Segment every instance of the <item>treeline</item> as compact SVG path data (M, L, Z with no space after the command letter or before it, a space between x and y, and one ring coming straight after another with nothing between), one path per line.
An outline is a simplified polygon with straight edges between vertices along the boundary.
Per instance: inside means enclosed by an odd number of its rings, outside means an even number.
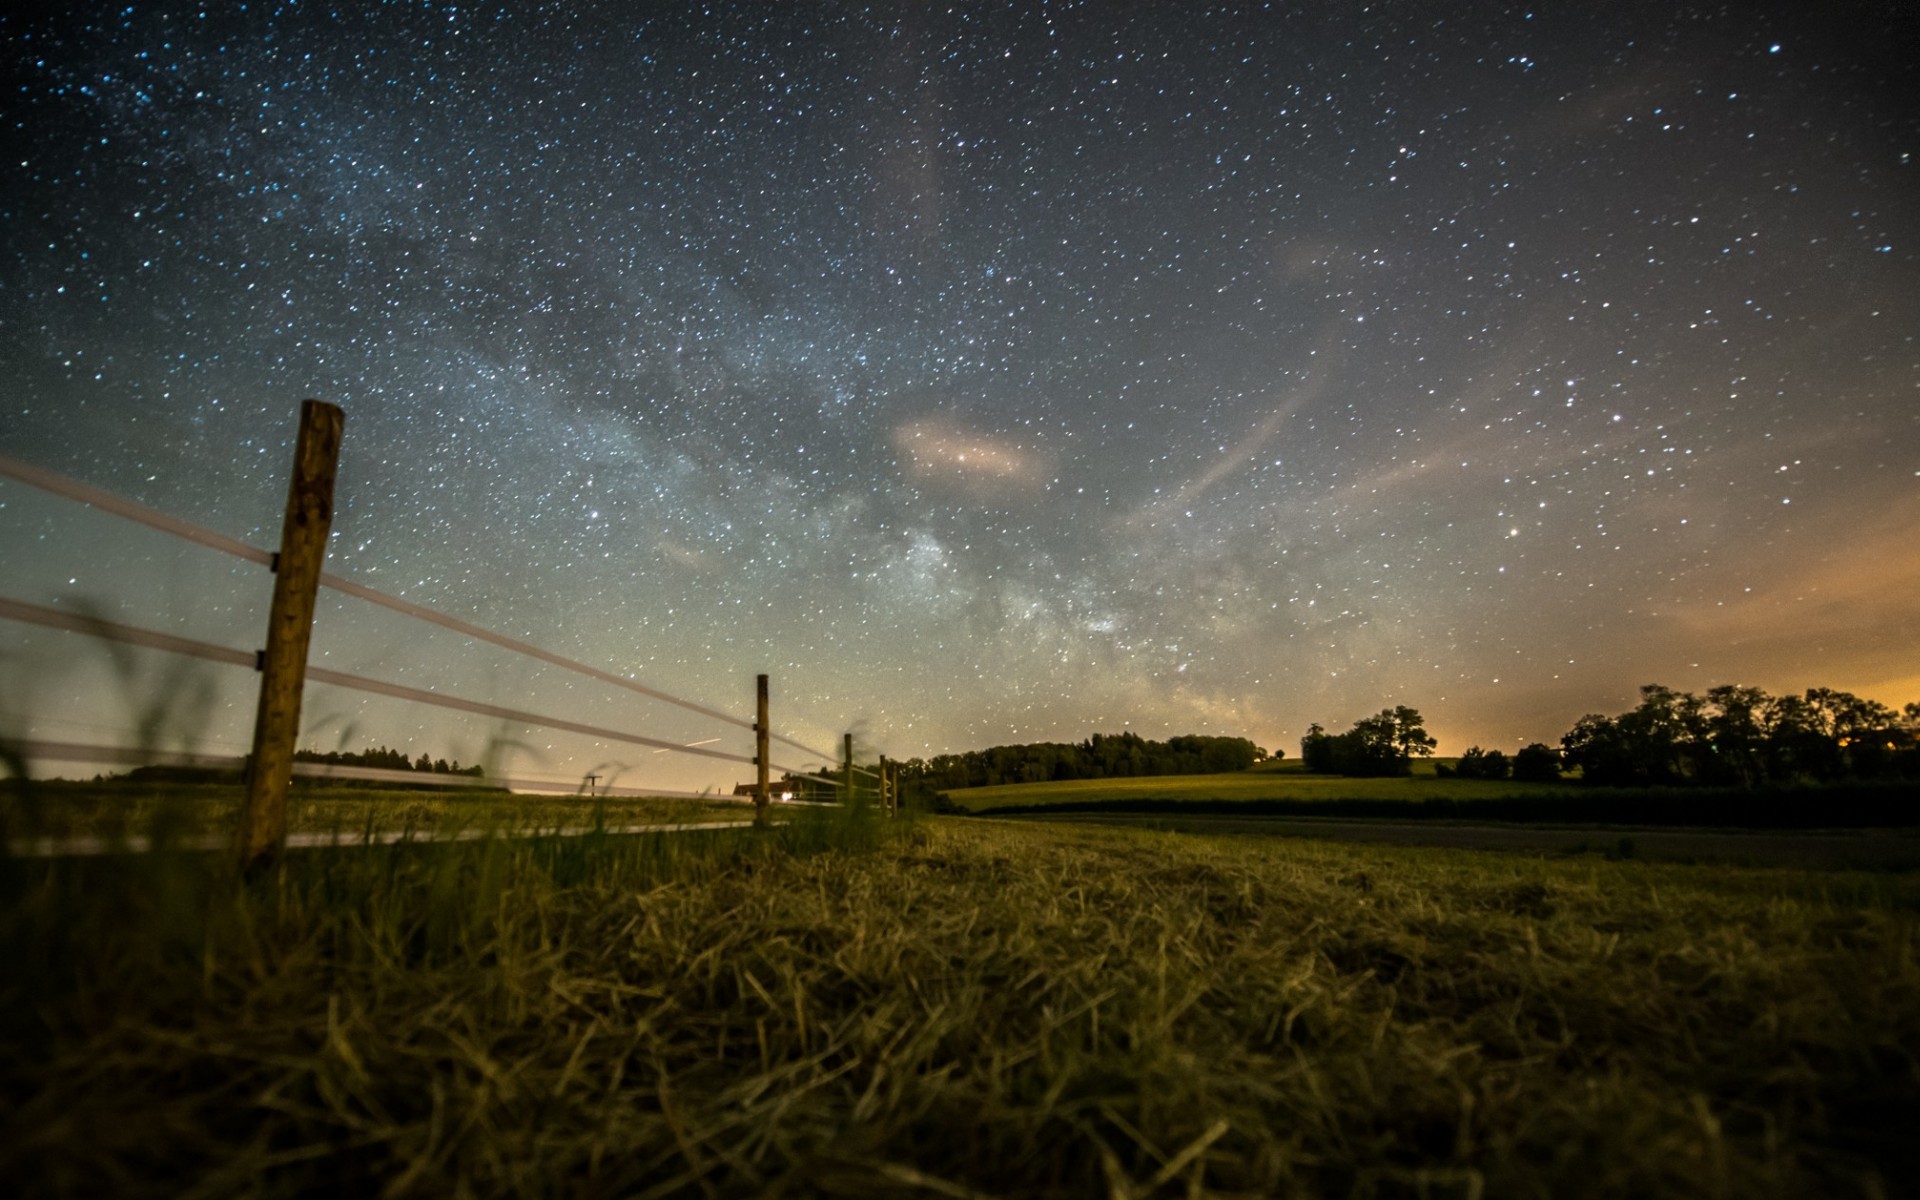
M1510 757L1498 749L1484 750L1477 746L1471 747L1459 757L1451 768L1443 764L1436 765L1436 776L1469 779L1503 780L1510 778L1516 781L1534 783L1559 781L1563 772L1562 753L1541 743L1531 743Z
M1398 706L1356 721L1351 729L1341 734L1329 734L1317 723L1311 724L1301 743L1303 765L1308 771L1367 777L1408 775L1412 756L1430 756L1437 741L1425 731L1422 715L1410 706Z
M1542 783L1576 771L1583 782L1606 787L1696 786L1751 789L1767 785L1920 778L1920 703L1908 703L1902 711L1837 689L1817 688L1778 697L1758 688L1726 684L1698 695L1651 683L1640 688L1641 701L1633 710L1615 716L1585 715L1561 739L1558 749L1536 742L1511 755L1471 746L1451 767L1437 767L1440 776ZM1416 709L1400 706L1357 721L1351 730L1335 736L1315 723L1302 740L1302 760L1308 770L1356 776L1408 774L1412 757L1430 755L1434 746Z
M1902 711L1835 689L1813 688L1797 695L1774 696L1758 688L1727 685L1710 689L1703 697L1651 683L1640 688L1640 705L1615 717L1584 715L1561 740L1561 765L1595 784L1643 786L1678 784L1748 787L1774 783L1920 778L1920 703L1908 703Z
M423 753L411 761L404 752L381 746L356 752L295 750L294 761L340 766L477 777L484 775L484 767L477 765L463 768L457 760L431 759Z
M1118 734L1097 734L1079 743L1038 743L1011 745L903 762L903 777L936 790L1061 780L1098 779L1243 771L1269 756L1266 751L1245 738L1192 735L1173 737L1164 742L1149 740L1128 731Z

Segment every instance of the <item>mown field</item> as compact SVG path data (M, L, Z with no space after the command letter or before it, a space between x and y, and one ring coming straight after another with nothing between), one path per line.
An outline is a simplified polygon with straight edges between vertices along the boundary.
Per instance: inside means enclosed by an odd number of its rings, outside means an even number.
M1294 763L1241 772L1207 775L1176 775L1093 780L1076 780L954 789L942 793L953 805L974 812L1012 805L1030 806L1156 799L1241 802L1272 800L1297 801L1365 800L1416 801L1435 798L1462 802L1508 797L1521 792L1531 795L1576 795L1581 790L1577 784L1520 785L1507 781L1440 779L1433 774L1431 762L1418 762L1413 776L1397 778L1353 778L1309 773Z
M277 870L243 883L206 855L0 863L0 1178L34 1195L848 1195L1875 1196L1909 1194L1920 1175L1920 879L1907 875L1686 867L943 819L887 823L829 812L771 832L450 844L288 854Z

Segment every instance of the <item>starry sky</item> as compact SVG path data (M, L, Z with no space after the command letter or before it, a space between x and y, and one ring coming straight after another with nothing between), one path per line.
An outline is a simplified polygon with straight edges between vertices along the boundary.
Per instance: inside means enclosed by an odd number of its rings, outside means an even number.
M1447 751L1555 740L1581 713L1631 708L1638 684L1844 687L1895 704L1920 698L1919 22L1903 4L1502 4L767 4L133 3L0 15L7 71L0 231L0 450L261 546L276 543L297 401L319 396L348 413L331 570L748 719L755 672L773 675L774 727L830 752L842 732L895 757L1112 731L1239 734L1292 753L1309 721L1339 728L1389 703L1419 707ZM0 593L238 646L259 645L269 584L261 570L0 481ZM10 624L0 629L1 719L15 735L244 749L253 679ZM750 754L748 735L337 597L322 596L313 661L398 682ZM376 741L473 759L491 742L527 774L612 769L625 784L728 785L746 770L311 688L306 742L325 748Z

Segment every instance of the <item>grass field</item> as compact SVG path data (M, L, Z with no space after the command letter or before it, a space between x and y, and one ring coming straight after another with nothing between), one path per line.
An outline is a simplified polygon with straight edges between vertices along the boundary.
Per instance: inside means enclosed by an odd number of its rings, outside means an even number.
M1355 778L1312 774L1288 764L1238 773L1051 782L952 790L941 794L950 808L985 815L1126 813L1169 817L1310 818L1399 822L1412 821L1615 827L1686 827L1760 829L1887 829L1920 827L1920 784L1910 780L1774 787L1755 790L1704 787L1600 788L1571 783L1543 784L1437 778L1427 769L1401 778Z
M1397 778L1354 778L1310 773L1290 762L1262 769L1211 775L1161 776L1095 780L1078 780L957 789L942 793L955 805L972 812L1010 805L1038 805L1154 799L1190 801L1238 801L1417 800L1433 798L1467 801L1513 796L1518 791L1543 795L1576 795L1581 789L1576 785L1518 785L1505 781L1441 779L1432 774L1432 763L1416 762L1413 776Z
M272 874L242 884L206 855L0 864L0 1177L32 1195L441 1194L578 1195L1541 1195L1878 1196L1908 1193L1920 1173L1912 1129L1920 1125L1920 878L1666 866L943 819L875 825L828 814L774 833L501 842L289 854Z

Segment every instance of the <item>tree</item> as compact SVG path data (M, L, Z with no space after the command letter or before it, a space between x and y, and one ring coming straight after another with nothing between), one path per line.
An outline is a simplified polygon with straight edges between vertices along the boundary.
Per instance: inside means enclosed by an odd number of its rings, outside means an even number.
M1476 745L1465 751L1456 762L1454 771L1458 778L1497 780L1506 779L1510 772L1511 765L1506 755L1498 749L1484 750Z
M1334 772L1333 755L1333 739L1318 722L1311 724L1301 740L1301 759L1306 770L1317 773L1330 773Z
M1688 783L1745 787L1807 779L1824 782L1849 777L1861 779L1920 773L1920 705L1909 705L1904 716L1884 704L1831 688L1809 688L1802 694L1776 697L1759 688L1731 685L1713 687L1702 697L1652 684L1641 687L1641 704L1614 719L1590 713L1561 739L1566 766L1579 769L1587 782L1640 786Z
M1622 716L1620 726L1648 784L1668 784L1682 782L1686 776L1684 763L1693 757L1694 748L1704 740L1705 715L1702 702L1690 693L1675 691L1657 683L1641 686L1641 703L1631 712Z
M1549 783L1558 781L1562 771L1560 755L1545 744L1532 743L1518 751L1512 761L1511 777L1517 782L1530 783Z
M1645 782L1629 738L1618 722L1601 714L1586 714L1561 738L1563 762L1567 768L1579 771L1583 780L1594 784L1627 785Z
M1690 755L1703 727L1702 705L1696 697L1655 684L1641 687L1641 705L1615 719L1599 714L1584 715L1561 740L1565 765L1579 769L1585 782L1616 786L1645 786L1678 782L1684 778L1683 763Z
M1693 777L1697 782L1733 784L1752 788L1766 776L1765 719L1772 697L1759 688L1724 685L1709 689L1703 709L1704 727L1693 758Z
M1424 719L1416 709L1403 705L1394 707L1391 714L1394 724L1394 741L1403 757L1415 756L1430 757L1437 744L1437 740L1424 730ZM1387 715L1384 709L1382 716Z
M1422 716L1412 707L1402 706L1359 719L1348 732L1330 737L1316 722L1302 740L1302 758L1307 770L1355 776L1388 776L1409 774L1411 756L1430 756L1437 741L1426 733Z
M1832 726L1835 741L1844 753L1848 773L1858 778L1878 778L1888 767L1890 753L1897 747L1896 713L1886 705L1845 692L1829 692L1822 690L1833 714Z
M1407 756L1401 751L1399 741L1399 726L1392 709L1384 709L1378 714L1358 720L1350 730L1335 740L1335 770L1340 774L1354 776L1390 776L1407 774L1409 769Z
M1842 759L1820 712L1806 695L1785 695L1773 698L1765 708L1762 718L1766 732L1764 755L1766 774L1771 781L1780 782L1801 778L1830 779L1838 777L1843 767Z

